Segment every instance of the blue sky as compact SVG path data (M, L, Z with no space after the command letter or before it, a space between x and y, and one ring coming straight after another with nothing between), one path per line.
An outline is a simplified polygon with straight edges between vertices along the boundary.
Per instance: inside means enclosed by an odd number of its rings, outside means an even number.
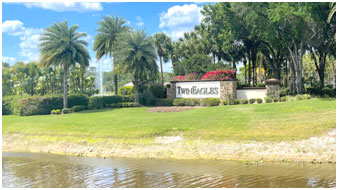
M90 64L93 66L101 65L103 70L111 71L111 60L108 58L104 58L98 62L95 58L95 53L92 49L93 45L93 41L96 34L97 23L104 15L117 15L122 16L129 21L128 25L135 29L141 29L145 28L147 33L150 35L157 32L164 32L175 40L186 32L191 31L195 25L200 23L202 16L200 13L200 9L203 3L187 3L179 2L157 3L143 3L139 2L135 3L77 3L73 2L67 3L56 3L48 2L38 3L2 3L2 52L3 60L12 64L18 61L28 62L38 60L39 56L38 46L39 42L39 36L43 30L54 22L66 19L70 25L79 24L79 32L85 32L89 35L85 38L89 43L88 49L92 59ZM164 64L164 71L172 71L172 67L171 62Z

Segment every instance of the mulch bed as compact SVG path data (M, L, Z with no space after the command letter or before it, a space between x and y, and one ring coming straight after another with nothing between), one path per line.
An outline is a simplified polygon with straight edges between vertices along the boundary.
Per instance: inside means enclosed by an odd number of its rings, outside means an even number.
M151 107L146 110L149 112L178 112L190 110L198 107Z

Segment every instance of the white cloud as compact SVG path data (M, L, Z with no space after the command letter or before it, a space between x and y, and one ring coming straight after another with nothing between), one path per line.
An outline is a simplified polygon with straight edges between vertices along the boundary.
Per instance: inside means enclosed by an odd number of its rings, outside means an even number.
M7 33L13 35L20 35L23 31L24 30L23 23L21 21L17 20L7 20L3 23L2 24L2 31L3 33Z
M26 28L24 27L22 22L18 20L6 20L2 25L2 32L14 36L19 36L20 38L20 46L21 50L18 54L28 59L25 61L35 61L39 60L39 51L38 47L39 43L39 37L43 30L44 29L36 28Z
M51 10L59 12L72 11L80 12L84 12L99 11L103 10L101 3L93 2L30 2L28 3L23 3L27 8L31 8L36 7L48 10Z
M139 16L137 16L136 19L138 22L135 24L139 27L140 27L144 25L144 22L143 22L141 17Z
M167 35L169 35L175 40L183 36L184 32L188 32L193 30L195 25L198 25L201 21L203 19L203 15L200 13L201 7L199 7L195 4L186 4L182 6L175 5L177 6L170 7L167 11L168 12L162 12L160 15L160 23L159 28L162 28Z
M13 65L16 61L16 58L12 57L3 56L2 58L2 62L5 62L11 64L9 65Z

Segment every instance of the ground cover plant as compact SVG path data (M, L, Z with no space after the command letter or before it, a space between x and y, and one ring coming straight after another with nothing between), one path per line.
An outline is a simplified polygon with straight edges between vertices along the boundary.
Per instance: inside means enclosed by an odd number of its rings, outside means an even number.
M223 140L231 140L240 141L244 140L273 141L306 139L312 136L323 134L328 129L335 128L336 122L336 99L319 99L316 98L299 101L289 101L276 104L251 104L231 106L204 107L181 112L153 113L146 111L147 107L113 109L89 110L70 114L50 116L46 115L23 117L11 115L9 116L3 116L3 135L20 133L34 139L37 136L44 136L45 141L55 140L59 141L66 138L78 142L85 138L98 139L119 139L126 142L131 141L137 142L147 140L151 141L157 136L177 135L184 134L184 138L191 139L196 139L198 138L218 141Z

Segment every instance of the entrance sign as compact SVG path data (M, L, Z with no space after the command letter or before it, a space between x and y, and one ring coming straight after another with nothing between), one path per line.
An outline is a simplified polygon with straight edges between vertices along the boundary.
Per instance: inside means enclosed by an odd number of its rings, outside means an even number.
M176 98L220 98L220 81L207 81L203 82L177 82L176 85Z

